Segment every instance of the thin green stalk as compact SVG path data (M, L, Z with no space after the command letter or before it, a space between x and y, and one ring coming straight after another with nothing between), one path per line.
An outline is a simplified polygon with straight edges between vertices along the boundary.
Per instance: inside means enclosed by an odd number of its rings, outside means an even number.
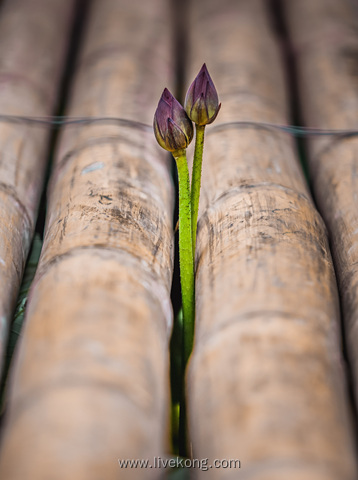
M186 413L184 380L185 376L185 368L193 347L195 311L194 272L194 264L192 248L191 207L191 195L189 174L185 150L181 150L173 153L177 165L179 189L179 250L180 270L182 297L183 325L183 345L182 368L180 400L179 439L179 451L181 455L185 454L186 446Z
M183 349L184 357L183 367L184 369L190 355L193 344L195 309L194 280L194 266L192 248L191 209L190 181L185 149L172 153L177 163L179 187L179 253L183 316Z
M199 201L201 184L202 162L204 142L204 137L205 125L196 125L196 135L194 156L192 174L191 201L192 234L192 242L193 258L195 262L196 235L197 231L197 222L199 205Z

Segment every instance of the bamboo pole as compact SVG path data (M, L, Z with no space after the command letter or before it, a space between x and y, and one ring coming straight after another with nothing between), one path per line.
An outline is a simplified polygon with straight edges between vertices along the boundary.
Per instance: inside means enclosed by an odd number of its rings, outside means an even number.
M214 0L199 0L194 3L191 19L191 79L205 60L217 88L222 107L215 124L207 128L203 166L203 187L199 217L196 263L196 329L195 344L187 376L187 388L190 440L194 458L206 458L213 467L207 471L198 471L198 478L218 479L293 480L353 480L357 475L352 438L352 429L340 348L339 308L333 267L324 225L312 202L299 165L293 139L285 134L259 128L235 128L224 123L242 120L277 123L288 123L287 103L283 67L264 1L225 0L219 4ZM240 472L233 462L230 468L215 468L214 460L241 460Z
M0 477L8 480L23 479L40 480L72 478L78 480L158 478L156 469L120 468L118 460L147 459L153 464L153 457L163 455L168 448L169 386L168 361L168 343L172 321L170 290L172 272L173 230L172 222L173 194L168 157L157 145L151 128L144 129L134 125L113 125L101 124L66 129L62 134L48 191L49 202L43 251L29 301L24 334L15 368L10 397L10 408L0 463ZM74 116L114 116L150 124L164 84L170 85L171 68L166 0L94 0L92 4L85 38L67 114Z
M288 2L286 10L290 33L296 57L299 79L300 104L306 124L325 129L358 129L357 111L358 105L357 80L358 20L357 5L347 0L337 2L329 0L310 2L305 0L301 2ZM358 256L357 169L358 141L357 137L345 137L339 138L325 137L312 139L309 143L309 168L316 200L329 230L335 266L339 283L348 352L354 378L355 399L358 403L358 297L357 293L358 273L357 268Z
M7 0L2 3L0 15L0 110L2 115L51 115L55 105L57 90L61 74L74 5L74 1L52 0ZM0 127L0 208L1 214L0 237L0 378L2 372L9 327L22 277L24 266L32 239L47 160L49 131L45 129L29 129L27 125L9 124L1 122Z

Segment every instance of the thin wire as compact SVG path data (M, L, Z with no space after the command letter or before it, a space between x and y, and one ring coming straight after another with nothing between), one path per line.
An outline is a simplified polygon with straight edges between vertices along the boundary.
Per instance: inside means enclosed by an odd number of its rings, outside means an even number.
M0 115L0 122L26 124L36 127L50 126L57 128L64 126L93 125L91 124L111 124L134 128L145 131L152 131L152 125L147 124L133 120L117 117L81 117L59 116L43 116L45 117L29 116ZM263 122L243 121L235 121L218 124L211 126L209 132L222 131L231 128L260 128L277 130L298 137L321 136L354 136L358 135L358 130L350 129L323 129L308 127L289 125L283 125Z
M144 123L128 119L113 117L81 117L55 116L41 117L4 115L0 115L0 122L7 123L24 123L34 127L39 126L44 126L46 125L55 127L83 125L89 125L99 123L110 124L114 124L129 127L133 127L142 130L152 130L152 126Z
M353 136L358 135L358 130L338 129L323 129L289 125L282 125L262 122L242 121L235 121L215 125L210 128L210 132L227 130L229 128L234 128L238 127L243 128L249 128L254 127L258 128L279 130L297 137L320 136Z

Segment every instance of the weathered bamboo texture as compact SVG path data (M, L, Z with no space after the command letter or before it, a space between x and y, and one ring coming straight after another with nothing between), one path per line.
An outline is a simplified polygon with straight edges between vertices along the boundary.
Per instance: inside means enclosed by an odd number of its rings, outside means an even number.
M352 1L316 0L312 2L304 0L298 1L286 2L288 24L296 56L302 113L306 124L326 129L358 129L358 95L357 84L358 62L358 8ZM316 199L329 230L342 303L342 307L349 358L351 363L355 386L355 397L358 402L358 232L358 137L320 137L309 142L309 168Z
M50 0L5 0L1 6L0 19L0 114L5 115L52 115L59 81L73 12L74 0ZM0 210L1 214L0 235L0 378L2 370L9 328L35 225L39 199L42 191L48 144L49 130L43 129L32 129L25 125L2 123L0 125Z
M157 145L151 128L104 124L67 129L61 139L49 187L49 203L43 252L29 300L24 334L16 364L10 395L10 409L1 457L0 478L39 480L70 478L78 480L158 478L156 469L119 468L118 459L152 459L167 450L169 404L168 344L172 321L170 298L173 244L172 211L174 198L167 155ZM94 115L120 117L150 124L164 84L170 85L171 69L167 6L166 0L94 0L91 5L86 33L67 115L76 116Z
M237 128L224 123L244 120L283 124L288 120L283 67L264 1L226 0L219 3L215 0L198 0L193 7L191 29L192 77L205 61L217 87L223 107L215 123L207 128L207 139L204 149L203 184L196 256L196 338L187 378L190 440L195 458L208 458L214 468L198 473L199 478L257 480L354 480L356 471L346 387L342 366L337 288L324 224L314 207L299 165L293 139L285 134L260 128ZM242 468L215 468L214 459L240 459Z

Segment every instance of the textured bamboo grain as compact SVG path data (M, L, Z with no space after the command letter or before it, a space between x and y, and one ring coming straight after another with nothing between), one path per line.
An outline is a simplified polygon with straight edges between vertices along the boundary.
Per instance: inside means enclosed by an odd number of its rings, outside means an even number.
M168 368L168 343L172 320L170 297L173 244L172 225L173 191L166 153L157 146L151 129L105 124L66 129L61 139L49 187L49 202L43 251L28 306L25 332L16 364L10 398L10 411L4 438L0 467L0 477L8 480L23 479L40 480L72 478L78 480L157 478L159 473L152 469L120 469L118 459L150 459L168 450L169 381ZM115 116L151 124L155 108L165 83L170 86L171 67L167 4L164 0L97 0L92 3L85 37L67 114L74 116Z
M287 18L297 62L301 108L306 124L328 129L358 129L358 92L357 88L358 58L358 6L352 2L345 0L339 2L322 0L318 0L314 2L302 1L287 2L286 8ZM358 267L358 182L357 169L358 141L357 137L335 138L325 137L309 141L309 168L316 199L329 230L333 254L340 290L348 351L354 377L356 402L358 400Z
M5 115L52 115L64 59L74 6L74 1L70 0L5 0L2 4L0 12L0 114ZM45 129L33 129L23 125L0 123L0 282L1 286L0 299L0 377L2 371L9 326L31 241L35 224L39 200L42 190L49 135L49 131Z
M299 165L293 139L283 134L259 128L237 128L222 125L237 120L288 123L287 101L280 55L263 1L226 0L222 2L202 0L194 3L191 27L191 73L193 77L205 60L219 93L222 109L215 123L207 128L203 167L203 187L199 217L196 263L196 328L195 345L187 377L190 440L195 458L208 458L212 466L215 459L240 459L242 468L212 468L205 472L197 471L198 477L212 479L289 480L354 480L356 473L350 418L340 347L339 310L335 278L324 225L312 202Z

